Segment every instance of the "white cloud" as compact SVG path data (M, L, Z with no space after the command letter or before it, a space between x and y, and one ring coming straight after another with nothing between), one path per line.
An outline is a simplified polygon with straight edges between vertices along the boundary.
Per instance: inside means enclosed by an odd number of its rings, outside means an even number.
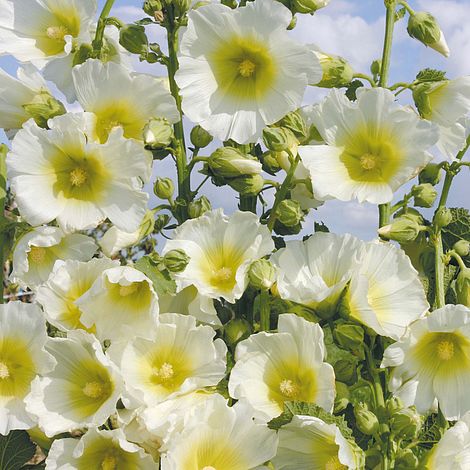
M313 17L309 15L298 15L298 23L292 34L297 40L303 43L313 43L326 52L342 56L348 60L357 71L367 71L371 62L378 58L381 54L384 19L380 17L369 24L363 17L353 15L347 12L354 6L351 2L340 1L336 8L326 8L318 12Z

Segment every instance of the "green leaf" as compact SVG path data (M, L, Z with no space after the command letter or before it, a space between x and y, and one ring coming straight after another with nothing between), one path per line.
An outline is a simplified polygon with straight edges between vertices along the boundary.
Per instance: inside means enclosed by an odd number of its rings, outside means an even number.
M34 455L37 447L31 441L27 432L23 431L12 431L6 436L0 435L0 470L18 470L24 466Z
M135 263L134 267L145 274L152 282L155 289L158 295L175 294L176 292L176 284L174 280L170 277L169 271L160 271L158 268L158 264L149 256L144 256Z
M430 82L446 80L446 73L447 72L438 70L427 68L422 70L417 74L416 79L417 80L421 82Z
M314 223L314 231L317 232L324 232L328 233L329 232L329 228L322 222L319 223L315 222Z
M462 239L466 240L470 242L470 214L468 209L462 208L450 208L452 215L452 222L447 226L442 228L442 234L444 250L450 250L456 242ZM463 259L468 266L470 263L470 256L468 256Z
M364 86L364 85L361 81L357 80L353 80L349 85L347 89L345 94L350 101L356 101L357 98L356 93L358 89Z

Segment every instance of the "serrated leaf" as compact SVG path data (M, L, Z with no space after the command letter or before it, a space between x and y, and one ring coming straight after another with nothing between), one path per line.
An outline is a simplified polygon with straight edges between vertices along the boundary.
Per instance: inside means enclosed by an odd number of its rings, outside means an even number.
M135 263L134 267L145 274L152 282L155 289L158 295L175 294L176 292L176 284L167 271L160 271L156 263L148 256L144 256Z
M470 213L468 209L462 208L450 208L452 215L452 222L447 226L442 228L442 237L444 250L450 250L456 242L462 239L470 242ZM466 265L470 264L470 256L464 258Z
M23 431L12 431L6 436L0 435L0 470L18 470L24 466L34 455L36 450L35 444L31 441L27 432Z
M357 97L356 94L358 89L364 86L364 85L361 81L357 80L353 80L349 85L347 89L345 94L350 101L356 101Z
M446 73L447 72L438 70L427 68L422 70L417 74L416 79L417 80L421 82L429 82L446 80Z
M319 223L315 222L314 223L314 231L317 232L323 232L328 233L330 232L328 227L322 222Z

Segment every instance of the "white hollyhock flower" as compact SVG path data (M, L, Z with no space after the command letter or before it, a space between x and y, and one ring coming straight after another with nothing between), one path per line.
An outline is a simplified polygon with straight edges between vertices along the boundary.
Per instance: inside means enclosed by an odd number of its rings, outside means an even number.
M109 268L101 274L90 289L75 302L82 312L81 321L87 328L96 327L96 336L101 340L118 340L138 335L147 337L155 327L158 314L158 298L151 281L140 271L129 266L122 266Z
M139 337L129 341L124 347L118 345L109 349L109 353L115 363L119 364L130 396L150 407L168 399L210 386L215 386L225 376L226 362L226 346L221 339L212 340L216 334L210 326L197 326L194 317L169 313L160 315L158 324L149 333L151 339Z
M79 440L71 438L59 439L53 441L46 460L46 470L88 469L98 468L104 470L113 470L119 468L123 468L135 470L153 470L157 467L151 456L146 454L141 447L127 441L122 429L109 430L99 430L91 427Z
M419 413L426 413L437 404L447 420L457 420L470 410L470 396L468 392L470 385L470 309L462 305L448 305L431 313L426 317L411 324L406 333L400 341L385 349L382 367L393 367L389 384L390 391L401 398L406 406L415 405Z
M411 323L425 315L429 307L422 283L416 270L412 265L410 260L403 250L389 243L370 242L365 245L365 252L360 264L360 268L354 271L349 287L343 300L350 316L374 330L377 334L398 340L404 333L406 329Z
M44 80L36 68L31 65L26 64L17 69L17 79L10 75L0 68L0 127L4 129L9 138L13 138L19 128L36 113L41 105L45 107L44 119L47 120L53 113L58 114L65 113L65 108L56 100L52 96ZM46 106L49 100L51 107Z
M446 431L438 443L434 446L429 455L425 465L425 470L467 470L470 466L470 413L466 413L462 418Z
M131 73L121 65L111 62L105 64L99 60L90 59L73 69L73 77L77 98L84 110L96 114L97 118L95 128L96 134L101 143L106 142L112 130L117 127L122 128L124 137L143 141L143 128L151 118L158 117L166 118L170 123L178 122L180 118L175 101L163 79L144 74Z
M98 340L92 335L82 330L68 331L68 338L50 338L46 345L46 350L52 354L57 362L56 368L45 377L33 381L30 394L25 398L26 407L27 411L37 418L39 426L49 438L61 433L84 427L100 426L115 412L116 404L121 394L122 384L120 376L116 367L104 354Z
M216 393L209 393L205 391L196 391L163 402L154 406L143 409L136 420L142 423L149 434L159 442L159 449L162 454L171 444L173 437L184 430L184 423L190 414L194 413L195 408L204 404L209 407L211 402L215 400L220 400L220 396Z
M463 118L470 112L470 77L460 77L453 80L447 80L435 83L426 84L422 91L418 88L414 96L423 117L439 125L440 129L440 136L437 146L442 153L451 161L464 146L466 141L466 133Z
M341 469L358 470L364 468L364 456L360 448L343 437L339 428L334 424L328 424L317 417L298 415L293 417L292 421L278 429L279 444L276 456L271 460L276 470L318 470Z
M24 398L30 391L32 381L39 375L46 374L53 369L55 362L53 357L45 351L44 346L47 339L45 318L37 305L18 302L12 302L0 305L0 435L7 435L11 430L20 429L29 429L35 426L35 422L25 410Z
M198 290L193 286L189 286L174 295L166 294L159 297L160 313L177 313L194 316L198 322L210 325L216 328L221 327L221 322L217 315L213 300L212 298L199 294Z
M234 10L224 5L214 3L189 11L188 26L181 39L179 55L179 69L176 76L183 100L183 109L186 116L223 141L233 139L239 143L255 142L260 136L264 127L277 121L300 106L307 84L319 82L322 72L318 59L308 47L298 44L289 37L286 30L292 18L291 12L280 3L272 0L258 0Z
M138 229L147 210L148 194L142 191L142 181L147 182L151 173L151 157L137 142L123 138L122 131L117 130L112 133L107 143L102 145L93 141L90 131L96 121L96 116L89 113L61 115L49 121L50 130L40 128L29 120L17 134L12 144L12 150L7 157L8 174L20 213L32 225L39 225L56 219L61 227L66 231L94 228L107 217L119 228L131 232Z
M218 395L218 398L197 407L191 415L186 418L182 432L171 440L168 451L162 456L161 466L162 470L199 469L205 470L222 469L244 470L255 469L274 456L277 444L276 432L263 425L255 423L252 418L251 408L240 402L232 407L228 407L224 398Z
M88 329L81 323L81 316L83 313L77 305L76 301L91 288L96 279L106 270L119 265L119 262L110 260L106 258L94 258L87 262L82 262L74 260L59 261L55 264L54 269L47 282L38 288L36 295L36 300L42 305L48 321L56 327L66 331L76 329Z
M342 92L335 90L317 107L312 112L312 120L327 145L299 146L299 153L304 164L310 170L315 196L321 200L331 197L346 201L354 199L377 204L386 203L392 200L394 191L416 175L433 157L426 151L436 143L439 135L437 126L422 120L413 110L395 105L395 94L383 88L357 90L358 99L355 103L350 102Z
M49 59L56 57L64 56L70 52L74 43L90 42L90 36L89 31L97 9L96 0L0 0L0 54L11 54L18 60L24 62L32 61L42 66Z
M260 224L257 215L249 212L237 211L229 217L221 209L208 212L196 219L186 221L175 230L173 239L166 243L163 254L174 249L182 249L191 258L184 272L174 274L180 291L191 284L195 286L201 295L216 298L221 297L232 303L243 295L248 283L248 270L251 262L273 252L274 245L269 231L266 226Z
M321 316L330 316L335 313L337 304L354 270L358 269L363 251L363 242L348 234L344 235L337 235L329 233L315 233L305 241L292 240L286 242L286 247L279 250L271 256L271 261L279 268L277 286L281 298L305 305L312 308Z
M43 70L44 78L54 83L57 87L65 96L69 103L75 102L77 98L72 72L75 65L78 49L67 56L49 60ZM130 54L119 43L119 31L113 26L106 26L103 41L103 45L101 49L100 61L105 63L112 62L119 64L130 70L132 69Z
M236 362L231 372L229 382L229 394L234 398L247 400L254 408L256 417L268 421L282 413L285 401L299 401L317 404L328 411L332 410L335 394L335 378L332 366L325 362L326 349L323 340L323 331L319 325L307 321L293 314L280 314L279 319L278 333L270 333L262 332L251 336L237 345L235 356Z
M89 261L97 250L97 246L92 238L81 234L65 234L60 228L49 226L41 226L33 229L20 237L14 248L13 255L13 271L10 277L12 281L18 283L24 287L35 288L46 281L52 271L56 261L62 259L72 259L82 261Z

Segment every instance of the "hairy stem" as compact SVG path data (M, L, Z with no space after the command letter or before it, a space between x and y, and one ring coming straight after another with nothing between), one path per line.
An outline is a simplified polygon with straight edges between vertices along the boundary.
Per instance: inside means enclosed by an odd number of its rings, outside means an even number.
M4 215L6 203L6 184L7 176L6 161L7 147L3 143L0 147L0 223L5 221ZM0 305L4 302L3 298L4 288L4 269L7 253L7 237L6 232L2 230L0 224L0 267L1 271L0 296Z
M103 44L103 40L106 23L106 20L109 15L115 1L116 0L107 0L100 15L97 26L95 37L92 43L93 50L98 58L100 55Z
M178 197L186 204L178 206L178 211L175 215L180 223L188 219L187 208L187 204L191 201L190 174L188 167L183 122L183 116L181 104L181 98L177 84L175 80L175 75L179 66L177 57L178 41L178 32L179 26L175 20L173 6L169 4L167 12L168 17L167 30L168 52L169 56L167 64L170 88L171 93L175 99L180 116L180 121L174 124L175 144L175 154L177 171L178 187Z
M386 21L384 42L381 68L379 86L386 88L387 84L390 66L391 54L395 21L396 0L385 0L386 12ZM390 219L390 203L379 205L379 227L381 227L388 224Z
M270 311L269 294L267 290L262 290L260 294L260 330L264 331L268 331L270 328Z

